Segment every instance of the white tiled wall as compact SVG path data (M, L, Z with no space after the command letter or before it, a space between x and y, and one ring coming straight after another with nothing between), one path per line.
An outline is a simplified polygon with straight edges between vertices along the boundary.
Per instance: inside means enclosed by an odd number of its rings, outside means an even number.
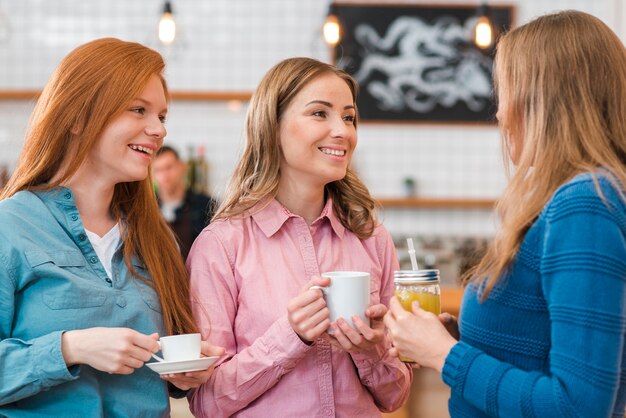
M320 29L328 4L326 0L173 0L182 37L174 48L162 51L168 62L167 76L172 90L252 91L266 70L279 60L291 56L311 56L328 61L331 55L321 40ZM506 183L501 163L498 130L492 126L456 126L413 124L361 124L359 130L359 146L354 163L374 195L391 197L402 195L402 179L409 175L417 180L418 193L422 196L496 198ZM34 89L41 88L61 58L76 45L96 37L115 36L157 47L155 29L162 4L162 0L0 0L0 13L8 17L11 29L10 37L0 44L0 89ZM237 110L230 110L225 102L173 102L168 120L168 142L187 154L188 145L206 145L212 192L218 197L241 150L246 103ZM489 211L477 210L396 210L386 210L384 221L391 231L398 234L491 235L495 224ZM584 10L601 18L624 38L626 13L621 0L520 0L507 2L489 2L515 5L518 24L544 13L566 8ZM14 165L33 103L25 101L0 101L0 164ZM427 0L428 4L468 4L468 0ZM417 4L421 1L396 1L395 3Z

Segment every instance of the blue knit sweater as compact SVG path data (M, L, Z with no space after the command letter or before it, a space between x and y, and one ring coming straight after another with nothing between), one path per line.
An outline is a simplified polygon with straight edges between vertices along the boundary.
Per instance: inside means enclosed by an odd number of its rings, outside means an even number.
M598 195L591 174L582 174L559 188L526 235L514 263L482 304L478 302L475 286L469 286L465 292L460 315L461 341L455 345L447 357L442 373L443 381L451 387L450 411L451 417L555 417L624 418L626 400L626 206L605 175L597 175L605 201Z

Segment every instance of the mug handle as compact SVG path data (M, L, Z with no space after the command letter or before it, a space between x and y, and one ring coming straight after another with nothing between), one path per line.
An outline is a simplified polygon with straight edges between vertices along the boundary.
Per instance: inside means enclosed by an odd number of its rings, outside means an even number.
M150 355L155 359L160 362L164 362L166 361L162 358L158 356L153 353ZM159 350L161 350L161 345L160 341L157 341L157 343L159 346Z

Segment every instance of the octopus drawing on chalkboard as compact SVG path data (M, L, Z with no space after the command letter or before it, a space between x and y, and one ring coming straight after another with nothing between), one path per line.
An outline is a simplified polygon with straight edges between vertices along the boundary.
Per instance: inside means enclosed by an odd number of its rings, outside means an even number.
M476 18L470 15L464 20L455 16L445 15L428 20L418 16L401 15L391 18L386 26L362 19L351 28L350 44L344 49L345 55L336 64L345 69L358 81L361 87L362 102L359 107L363 119L392 119L489 121L493 107L493 97L491 75L493 61L492 56L476 48L471 41Z

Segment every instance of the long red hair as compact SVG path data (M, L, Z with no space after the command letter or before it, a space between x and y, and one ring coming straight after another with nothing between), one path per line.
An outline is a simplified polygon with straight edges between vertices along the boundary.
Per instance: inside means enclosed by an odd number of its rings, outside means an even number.
M154 74L160 77L167 96L167 87L162 75L165 64L159 53L140 44L111 38L103 38L85 44L75 49L64 58L45 87L31 118L29 130L15 172L0 194L0 199L7 198L22 190L42 190L56 187L71 177L79 168L109 122L125 110L131 101L139 95ZM145 180L116 184L110 210L123 227L125 264L136 278L151 284L160 297L165 327L169 334L192 332L196 330L190 308L188 279L183 260L171 231L160 215L150 175ZM152 280L140 276L131 263L131 256L139 257L145 265ZM80 128L80 136L71 133Z

